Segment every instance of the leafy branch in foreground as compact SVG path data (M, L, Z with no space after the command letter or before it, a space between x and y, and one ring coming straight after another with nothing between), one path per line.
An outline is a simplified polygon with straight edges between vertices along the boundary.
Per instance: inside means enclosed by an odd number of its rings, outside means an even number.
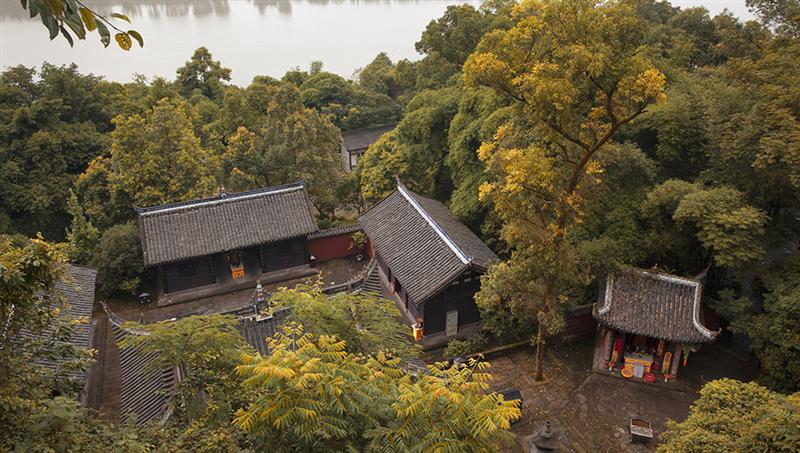
M486 371L491 365L477 360L451 367L444 363L429 366L427 372L415 376L402 368L400 359L389 357L382 352L369 356L347 353L347 343L332 336L314 336L304 331L302 325L292 323L270 340L271 355L267 356L244 354L236 371L256 397L247 407L237 412L234 423L248 433L254 444L267 444L276 451L313 451L324 445L325 451L438 451L446 444L449 451L471 452L494 451L511 440L510 421L519 416L518 402L504 400L500 394L486 392L491 375Z
M140 33L133 29L125 30L121 29L104 16L91 9L79 0L20 0L23 8L29 11L31 19L38 15L49 32L49 36L51 40L55 39L60 33L72 47L74 43L72 33L79 39L85 39L87 32L97 31L100 36L100 42L107 48L111 41L111 33L109 27L115 31L114 38L120 48L127 51L131 49L133 39L143 48L144 40ZM111 17L130 23L130 19L125 15L117 13L110 13Z

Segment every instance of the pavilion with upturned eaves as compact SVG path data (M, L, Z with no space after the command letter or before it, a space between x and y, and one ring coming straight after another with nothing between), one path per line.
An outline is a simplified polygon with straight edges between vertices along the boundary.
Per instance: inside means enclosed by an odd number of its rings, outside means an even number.
M690 351L702 344L714 341L718 333L710 330L703 324L701 299L703 286L700 280L680 277L653 270L627 268L616 274L609 275L599 295L599 300L594 309L593 314L598 323L598 333L595 347L593 368L618 373L627 378L651 381L658 379L669 380L677 375L681 363L685 363Z

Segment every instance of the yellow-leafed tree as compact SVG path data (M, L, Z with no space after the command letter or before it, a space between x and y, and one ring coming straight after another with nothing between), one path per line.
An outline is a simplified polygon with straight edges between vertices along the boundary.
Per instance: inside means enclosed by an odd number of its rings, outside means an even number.
M462 366L449 367L440 363L415 376L402 368L399 360L381 352L367 356L347 352L345 342L331 336L316 337L304 332L301 325L294 324L286 327L270 341L270 356L245 355L237 371L244 379L244 385L257 396L248 406L238 412L234 423L247 432L255 445L267 445L274 451L432 451L475 452L496 451L513 438L509 431L510 421L520 415L517 401L504 401L501 395L486 392L491 375L485 371L490 364L473 360Z
M542 338L560 329L562 322L557 305L568 299L569 282L587 280L586 272L579 265L568 240L570 227L581 220L582 206L587 190L603 173L597 155L612 148L614 133L645 111L647 106L664 98L665 77L651 62L645 23L636 13L634 2L581 0L559 1L524 0L512 12L513 28L489 32L465 63L464 70L467 81L474 85L488 86L514 101L515 114L509 122L499 128L493 140L483 143L478 156L485 164L491 180L480 187L480 198L493 201L496 212L503 221L502 236L513 248L512 258L488 272L478 299L483 311L511 311L538 324L536 378L542 379Z

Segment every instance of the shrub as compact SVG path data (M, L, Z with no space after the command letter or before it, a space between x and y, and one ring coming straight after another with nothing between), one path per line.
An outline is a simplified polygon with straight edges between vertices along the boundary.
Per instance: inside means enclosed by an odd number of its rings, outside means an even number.
M98 292L103 295L122 294L136 294L141 288L144 271L143 259L137 224L131 222L115 225L105 231L101 237L91 261L91 266L98 270Z
M486 338L480 335L476 335L465 338L457 338L449 341L443 352L444 356L447 358L464 357L472 355L481 351L481 350L486 344Z

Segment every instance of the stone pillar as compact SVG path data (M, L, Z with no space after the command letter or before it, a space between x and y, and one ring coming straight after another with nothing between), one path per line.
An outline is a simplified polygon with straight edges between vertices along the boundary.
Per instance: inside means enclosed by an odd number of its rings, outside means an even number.
M598 332L595 337L593 365L594 369L605 369L610 358L613 339L613 330L599 324L598 328Z

